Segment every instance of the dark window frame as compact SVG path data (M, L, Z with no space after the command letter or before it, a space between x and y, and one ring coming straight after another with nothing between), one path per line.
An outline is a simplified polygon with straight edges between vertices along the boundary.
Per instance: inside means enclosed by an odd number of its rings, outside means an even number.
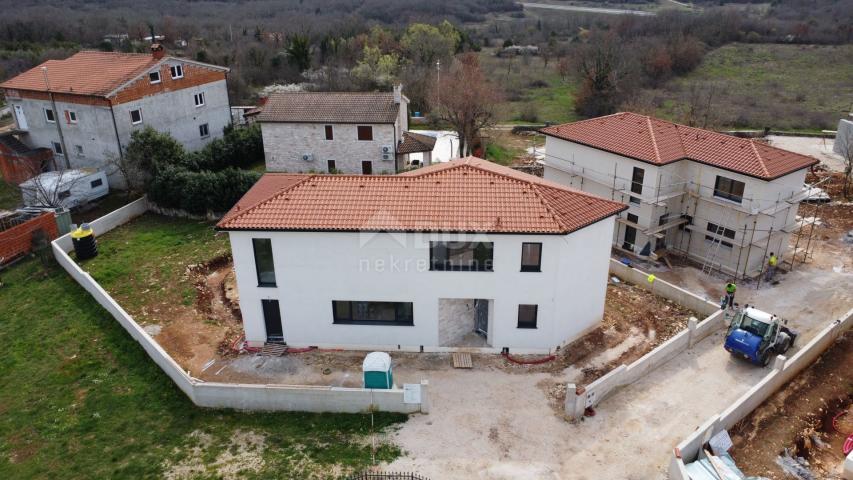
M373 130L373 125L357 125L357 141L374 141ZM362 133L365 132L365 135Z
M371 175L373 174L372 161L362 161L362 174L367 175Z
M327 169L328 173L332 173L337 170L336 168L336 164L335 160L327 160Z
M462 271L493 272L494 254L494 242L465 242L443 241L430 241L430 271ZM451 265L450 254L451 250L462 250L466 248L474 251L473 256L472 263L468 265ZM479 254L488 253L487 257L478 258L478 248L485 248L485 252L481 249ZM443 248L445 251L443 258L436 258ZM455 245L449 248L448 244L463 244L464 247Z
M136 109L130 110L131 124L134 125L141 124L143 121L143 116L141 111L141 107ZM138 120L134 120L134 113L135 111L138 116Z
M199 125L199 128L200 138L206 138L210 136L209 125L206 123Z
M149 82L152 84L156 84L161 83L162 79L159 71L152 71L148 73L149 78ZM156 75L156 80L155 78Z
M90 188L95 188L100 186L103 185L103 179L102 181L101 177L90 182Z
M334 300L332 302L333 324L354 325L391 326L414 326L413 302L362 301ZM394 320L382 320L362 318L355 318L358 310L353 304L357 303L372 304L388 304L393 305L394 311ZM346 315L341 315L338 308L339 304L346 305Z
M325 140L331 141L334 140L334 129L333 125L324 125L324 130Z
M58 155L64 155L64 151L60 142L52 142L54 153Z
M640 195L642 194L643 189L644 173L645 173L644 169L635 166L633 168L632 175L631 192Z
M518 308L517 329L538 329L538 304L519 304ZM522 319L523 311L528 311L527 313L531 313L529 311L532 306L532 321L528 318Z
M734 247L733 243L717 238L720 237L724 237L733 240L736 238L736 231L725 227L708 222L705 230L717 236L705 235L705 239L712 242L720 241L721 245L728 248L732 248Z
M719 175L716 175L715 184L713 193L714 197L720 198L740 204L742 203L745 190L745 182L740 181ZM738 195L738 190L740 191Z
M257 279L258 283L258 287L277 287L274 260L274 255L272 249L272 242L270 238L252 238L253 254L256 270ZM273 281L271 282L266 282L262 280L262 272L258 257L258 249L262 242L266 242L269 250L269 259L271 263L271 270ZM265 246L260 248L266 248Z
M46 122L51 123L56 123L56 118L55 113L52 108L44 108L44 113L46 121Z
M542 242L523 242L522 245L521 268L520 272L541 272ZM524 260L524 248L528 245L534 245L538 246L536 264L525 265Z

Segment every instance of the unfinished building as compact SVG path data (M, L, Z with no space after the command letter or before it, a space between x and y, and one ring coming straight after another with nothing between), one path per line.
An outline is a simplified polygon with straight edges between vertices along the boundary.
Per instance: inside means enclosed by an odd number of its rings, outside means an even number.
M618 114L541 129L546 136L544 178L624 203L629 208L620 214L613 238L615 249L654 258L670 252L686 255L702 264L703 271L721 271L736 277L755 276L761 272L771 251L782 258L799 253L788 249L791 234L805 225L797 219L798 204L809 195L803 183L807 169L819 162L814 158L776 148L755 140L740 138L631 113Z

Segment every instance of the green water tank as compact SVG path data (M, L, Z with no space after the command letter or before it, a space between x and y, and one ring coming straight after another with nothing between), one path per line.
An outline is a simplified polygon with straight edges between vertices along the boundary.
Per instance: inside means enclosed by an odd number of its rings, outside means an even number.
M390 355L385 352L371 352L364 358L363 367L364 388L385 389L391 389L393 385L393 379L391 361Z

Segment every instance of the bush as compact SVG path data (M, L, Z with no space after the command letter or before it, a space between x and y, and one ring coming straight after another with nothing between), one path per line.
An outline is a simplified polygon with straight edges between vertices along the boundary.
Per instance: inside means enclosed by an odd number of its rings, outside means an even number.
M534 102L528 102L523 105L520 110L517 118L522 121L534 123L539 121L539 116L537 107Z
M195 171L206 170L218 171L229 167L240 168L246 168L264 161L264 154L260 127L257 123L246 128L239 128L227 127L223 137L212 141L206 145L203 149L188 155L187 167Z
M220 213L228 211L262 175L258 172L229 168L219 171L193 171L180 167L171 167L164 170L153 179L148 190L149 198L160 206L171 208L181 209L194 214L205 214L209 211Z

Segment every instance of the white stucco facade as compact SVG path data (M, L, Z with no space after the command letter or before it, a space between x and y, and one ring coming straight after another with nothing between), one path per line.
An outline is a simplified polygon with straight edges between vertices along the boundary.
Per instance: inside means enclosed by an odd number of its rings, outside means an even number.
M261 301L265 299L278 300L284 341L293 346L343 347L354 349L396 349L434 351L452 349L439 340L440 299L480 299L489 301L487 348L499 351L504 348L517 352L550 352L598 325L603 315L608 271L610 244L614 227L614 217L610 217L567 235L398 233L230 231L230 236L246 338L251 345L259 345L268 340ZM332 301L359 301L411 302L413 306L413 326L335 324ZM493 242L493 271L430 271L430 241ZM271 238L276 282L275 287L259 287L252 239ZM522 242L541 242L541 272L521 272ZM537 305L536 328L518 328L518 305Z
M656 165L546 135L544 178L624 203L630 208L619 215L613 238L615 247L639 254L647 247L650 252L666 248L683 252L701 264L707 263L728 273L742 275L754 275L760 272L771 251L781 257L786 254L791 234L796 228L797 208L804 192L805 168L773 180L763 180L689 160L683 160L665 165ZM744 183L743 199L740 203L713 195L718 176ZM632 192L632 181L635 167L643 170L642 193ZM709 231L709 223L727 229L729 234L734 230L734 238ZM707 236L718 238L726 243L708 241Z

